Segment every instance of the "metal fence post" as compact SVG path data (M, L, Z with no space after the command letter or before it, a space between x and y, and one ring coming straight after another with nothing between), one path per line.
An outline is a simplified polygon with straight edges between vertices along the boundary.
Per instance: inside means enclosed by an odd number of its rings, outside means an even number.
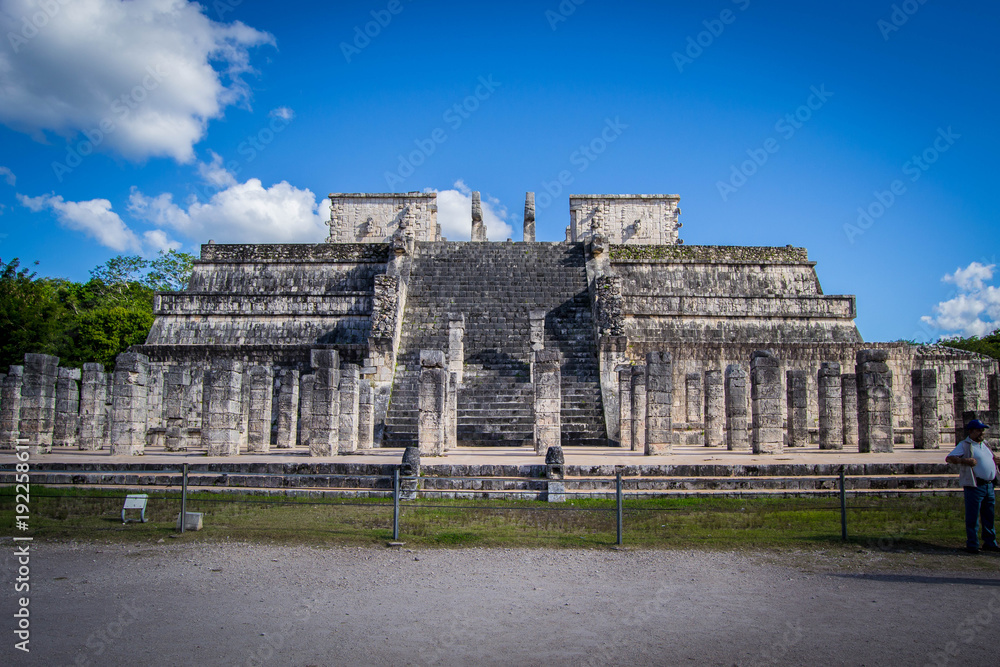
M182 493L181 504L180 527L180 532L184 534L186 527L186 513L188 474L188 463L184 463L182 469Z
M399 522L400 500L400 472L399 467L394 468L393 485L393 540L396 541L399 539Z
M844 465L840 467L839 485L840 502L841 514L842 541L847 541L847 530L846 507L845 476Z
M617 524L617 539L616 544L620 546L623 544L623 500L622 477L622 470L616 471L616 502Z

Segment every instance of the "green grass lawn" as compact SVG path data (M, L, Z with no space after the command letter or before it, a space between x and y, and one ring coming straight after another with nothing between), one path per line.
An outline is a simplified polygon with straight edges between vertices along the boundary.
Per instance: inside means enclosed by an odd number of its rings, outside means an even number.
M631 547L660 548L822 548L842 544L839 504L836 498L683 498L626 500L624 515L624 545ZM556 505L538 501L436 500L409 501L401 504L400 537L408 546L605 547L616 544L615 501L579 499ZM353 499L263 498L259 496L203 493L188 495L188 511L204 512L204 530L179 539L220 539L330 545L383 545L392 538L392 505L389 499ZM179 493L150 493L146 524L120 522L121 509L127 490L31 487L29 531L17 533L38 538L142 540L176 536L175 523L180 507ZM848 544L885 551L919 551L952 550L964 543L962 498L953 495L893 498L848 498ZM0 489L0 521L8 534L14 533L14 490Z

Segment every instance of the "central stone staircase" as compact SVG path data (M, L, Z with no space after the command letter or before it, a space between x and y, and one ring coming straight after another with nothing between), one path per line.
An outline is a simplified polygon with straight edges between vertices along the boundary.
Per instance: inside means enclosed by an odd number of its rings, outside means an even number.
M582 243L468 243L418 242L410 279L394 382L383 438L383 447L416 445L419 351L423 349L447 350L449 313L465 315L465 377L458 394L458 438L460 446L517 446L531 444L533 436L533 388L530 375L529 312L545 309L545 348L559 350L562 360L562 445L606 445L596 349Z

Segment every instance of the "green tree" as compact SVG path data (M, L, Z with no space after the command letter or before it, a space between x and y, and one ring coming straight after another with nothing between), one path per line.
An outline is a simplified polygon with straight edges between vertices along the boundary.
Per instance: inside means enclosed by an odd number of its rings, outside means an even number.
M22 363L25 352L58 354L65 341L67 313L57 297L57 289L51 281L39 279L35 273L25 268L20 268L20 259L16 258L5 264L0 258L0 369L6 369L9 365Z
M171 249L165 252L161 250L158 257L149 262L149 269L144 281L147 286L157 291L181 291L186 289L193 271L194 256Z
M153 323L154 317L151 309L119 306L109 306L83 312L77 317L73 333L73 347L69 357L75 363L95 362L104 364L108 369L113 365L118 354L127 350L130 346L143 344Z
M1000 330L981 338L976 336L945 340L940 340L938 344L949 347L971 351L995 358L1000 359Z

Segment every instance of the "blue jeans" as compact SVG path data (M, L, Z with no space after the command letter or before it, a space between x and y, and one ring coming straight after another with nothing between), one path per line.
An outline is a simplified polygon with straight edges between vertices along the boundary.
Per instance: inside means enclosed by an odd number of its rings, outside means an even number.
M982 522L982 534L984 545L997 545L996 534L994 525L995 517L995 497L993 483L975 487L964 487L965 511L967 542L968 548L979 548L977 537L977 523Z

